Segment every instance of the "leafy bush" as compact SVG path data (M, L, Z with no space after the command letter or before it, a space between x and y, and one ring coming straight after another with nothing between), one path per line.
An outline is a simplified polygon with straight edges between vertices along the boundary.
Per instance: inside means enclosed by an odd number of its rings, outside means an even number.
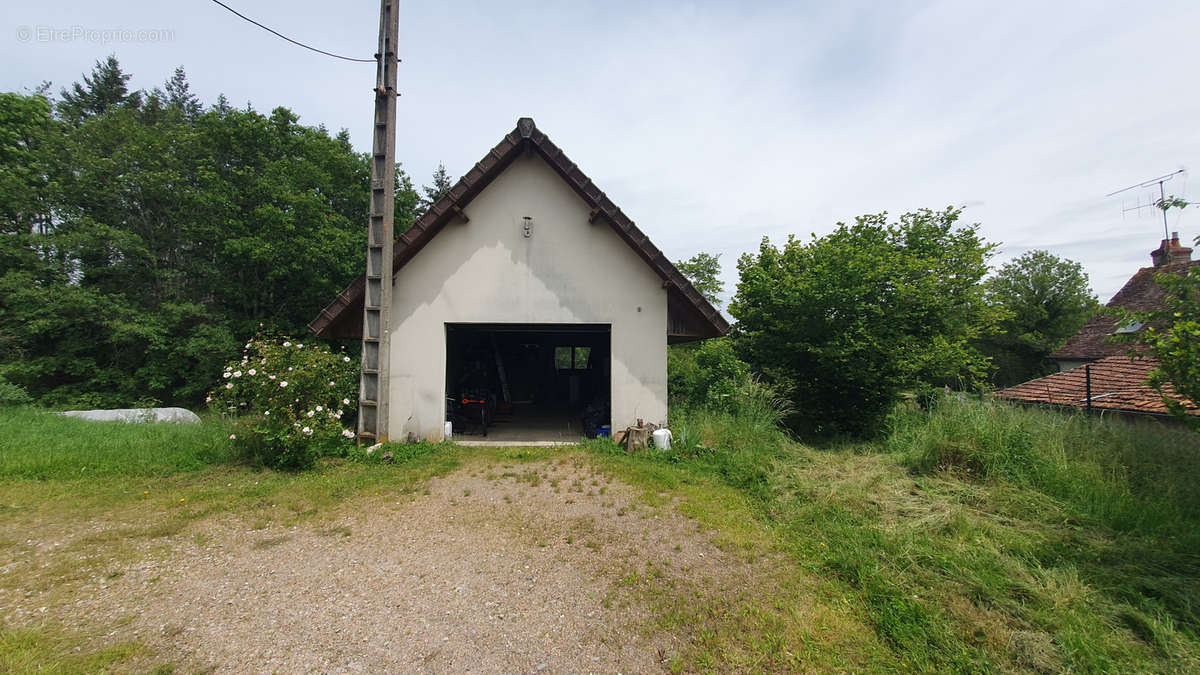
M771 427L781 422L791 411L790 404L774 387L763 382L750 372L750 367L736 356L732 342L725 337L671 348L668 359L668 391L673 404L687 408L704 408L754 416L764 415L764 428Z
M924 395L946 384L972 389L984 380L989 361L974 348L973 340L993 329L1000 312L984 303L981 281L994 246L981 239L975 225L958 225L958 209L936 212L925 210L902 215L898 222L889 222L887 214L862 216L852 225L840 224L832 233L805 243L791 237L781 248L764 239L757 255L744 254L738 261L739 283L728 310L738 320L731 331L736 352L752 370L786 391L799 408L791 421L797 429L815 435L869 435L881 429L881 421L905 391L916 391Z
M25 390L20 386L7 381L4 377L0 377L0 407L9 406L20 406L32 404L33 400Z
M749 366L736 357L730 340L722 338L671 348L668 361L668 385L671 402L669 425L673 433L672 449L651 451L652 456L661 461L690 466L698 470L718 474L727 484L744 489L759 498L766 499L769 492L767 479L771 460L782 452L789 438L780 425L792 411L791 404L771 386L750 373Z
M215 410L238 418L230 438L247 455L275 468L308 468L321 455L342 452L354 435L355 402L357 394L357 368L350 357L317 344L306 345L288 340L255 338L246 344L241 358L226 364L221 383L207 399Z

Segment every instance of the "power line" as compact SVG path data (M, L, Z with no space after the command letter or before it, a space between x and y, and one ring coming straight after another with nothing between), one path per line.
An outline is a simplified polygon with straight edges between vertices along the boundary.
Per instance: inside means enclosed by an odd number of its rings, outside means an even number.
M376 59L362 59L349 57L318 49L290 38L244 15L218 0L211 0L216 4L227 10L242 19L263 29L288 42L320 54L352 62L372 63L376 63Z

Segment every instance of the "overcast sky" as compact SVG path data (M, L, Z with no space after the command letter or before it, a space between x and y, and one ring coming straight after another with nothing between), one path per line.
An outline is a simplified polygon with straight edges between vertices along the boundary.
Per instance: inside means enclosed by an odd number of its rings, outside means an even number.
M702 251L721 254L728 293L736 282L735 259L767 236L779 243L790 233L806 238L864 213L965 205L965 217L1002 248L997 263L1037 247L1083 263L1102 302L1142 265L1162 237L1161 215L1150 209L1123 214L1123 208L1157 197L1157 187L1105 198L1112 191L1183 168L1200 169L1200 2L864 2L726 3L643 2L402 2L398 158L421 184L441 160L455 177L465 172L524 116L530 116L674 260ZM348 129L358 150L369 150L375 65L343 62L300 49L244 22L207 0L104 3L6 0L2 8L0 90L24 90L50 79L56 92L90 70L97 59L116 53L136 89L158 86L182 64L198 97L210 104L219 94L262 111L287 105L307 124ZM291 37L332 52L370 58L377 44L378 3L226 0L229 5ZM1172 216L1170 226L1189 241L1200 232L1200 206ZM1167 183L1169 193L1195 198L1200 177L1188 173Z

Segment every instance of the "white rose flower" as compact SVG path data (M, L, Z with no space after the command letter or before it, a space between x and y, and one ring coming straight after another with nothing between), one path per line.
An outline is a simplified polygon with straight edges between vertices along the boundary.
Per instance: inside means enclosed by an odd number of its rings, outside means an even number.
M287 347L291 346L291 345L290 341L287 341L283 342L283 347Z
M310 427L306 426L302 428L302 432L306 435L310 435L312 434L312 430Z
M231 377L232 375L231 371L226 371L223 373L223 377L227 379Z
M288 386L288 382L286 381L281 381L279 386L282 388L286 388Z
M234 440L236 439L236 435L235 434L231 434L229 437L230 440Z
M350 401L348 398L343 398L342 403L345 405L349 405Z
M252 368L248 370L248 374L251 376L255 376L257 373L256 369Z
M233 387L233 383L229 382L231 383L227 383L225 387L227 389L232 389Z
M318 413L319 412L323 411L323 407L319 405L315 407L315 409Z
M312 418L314 415L314 411L311 410L307 412L306 415L308 418Z
M235 378L240 378L242 374L243 373L239 370L240 371L234 371L232 375Z
M344 362L350 362L351 360L349 356L344 356L343 358Z

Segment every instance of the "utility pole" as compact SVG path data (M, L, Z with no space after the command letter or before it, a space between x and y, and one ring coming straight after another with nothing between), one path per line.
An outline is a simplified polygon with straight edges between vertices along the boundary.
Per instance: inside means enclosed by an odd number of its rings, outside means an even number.
M359 399L358 442L372 444L389 440L388 430L390 353L390 310L392 297L395 184L396 103L398 22L397 0L381 0L377 69L371 174L371 193L364 302L362 354Z

